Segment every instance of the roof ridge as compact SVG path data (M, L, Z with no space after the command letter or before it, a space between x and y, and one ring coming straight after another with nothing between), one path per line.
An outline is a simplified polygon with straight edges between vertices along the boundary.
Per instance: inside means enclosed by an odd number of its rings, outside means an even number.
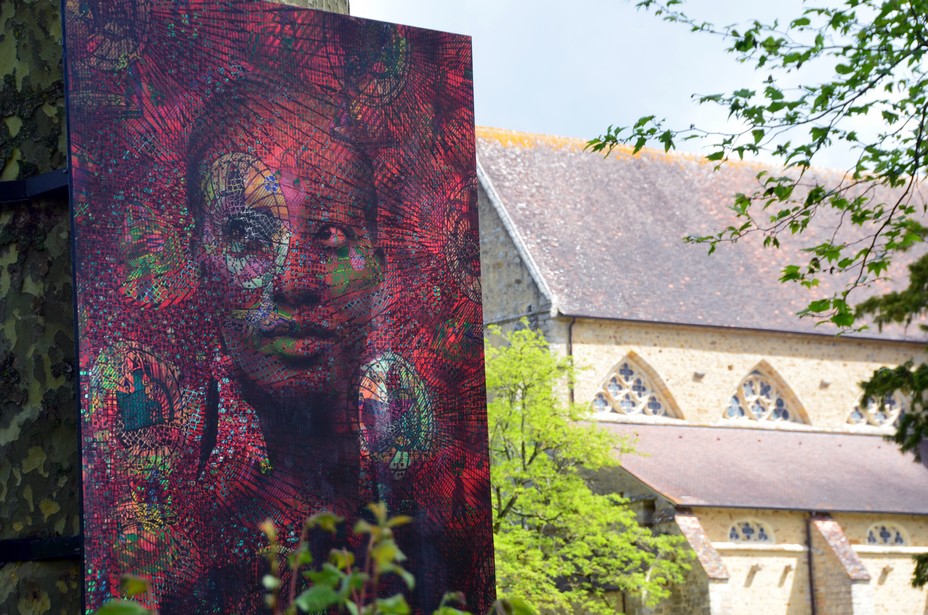
M567 137L541 133L535 133L485 126L476 126L476 137L494 141L505 147L518 147L525 149L541 146L556 150L574 150L580 152L585 150L588 140L577 137ZM643 147L637 153L632 146L619 144L611 151L611 156L617 159L642 157L670 162L689 161L706 165L718 165L720 161L709 161L704 154L676 150L668 151L651 147ZM721 166L751 167L761 170L775 170L782 171L782 167L772 163L753 160L743 160L731 159L724 162ZM812 170L818 172L835 172L831 169L817 167Z

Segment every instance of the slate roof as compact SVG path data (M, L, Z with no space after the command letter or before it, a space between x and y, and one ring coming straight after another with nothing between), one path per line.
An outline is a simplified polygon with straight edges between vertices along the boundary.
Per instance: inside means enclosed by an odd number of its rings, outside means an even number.
M652 489L679 506L802 510L822 512L869 512L891 514L928 514L928 471L910 455L903 455L895 445L878 436L798 431L615 423L600 423L601 427L623 436L637 437L636 454L622 455L622 467Z
M763 250L759 236L740 241L737 246L723 245L710 257L705 246L685 244L681 239L687 234L709 234L734 223L729 207L735 193L752 191L761 165L734 162L718 172L700 156L645 151L637 156L618 151L609 158L583 151L583 141L478 127L477 149L481 180L502 216L508 220L538 273L540 285L549 290L555 309L563 315L806 333L835 334L830 326L816 327L812 319L797 319L796 312L840 285L826 283L814 291L777 282L783 265L805 261L797 249ZM916 326L866 331L862 336L904 340L928 339ZM832 226L827 220L803 234L807 245L822 242ZM887 283L850 297L857 302L873 291L884 292L892 287ZM907 272L903 264L894 266L895 276L904 282Z

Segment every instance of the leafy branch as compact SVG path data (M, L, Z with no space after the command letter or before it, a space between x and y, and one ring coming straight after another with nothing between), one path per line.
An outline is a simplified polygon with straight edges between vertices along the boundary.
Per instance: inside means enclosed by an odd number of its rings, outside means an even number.
M884 277L895 255L926 239L924 226L925 200L919 189L926 172L925 108L928 101L925 60L928 40L924 33L928 3L923 1L849 0L837 7L807 7L798 17L783 24L753 21L745 25L719 26L697 20L683 11L681 0L642 0L635 5L669 22L684 24L694 32L720 37L737 60L768 76L760 87L737 89L729 93L696 96L697 103L721 106L741 128L719 132L694 126L680 129L665 128L665 121L648 114L629 126L610 126L605 133L587 142L588 150L608 154L620 145L630 145L633 155L653 141L668 151L684 140L701 139L711 151L705 157L719 167L732 160L763 153L782 162L783 174L760 173L755 191L736 195L731 208L738 222L714 234L689 236L687 241L707 244L711 253L719 243L735 242L751 234L760 234L766 247L779 247L781 238L803 233L821 209L836 213L835 232L830 241L806 248L807 263L791 263L782 270L781 280L816 288L823 275L839 276L843 286L830 296L811 303L800 314L852 328L860 314L849 302L850 292ZM813 159L828 147L842 147L855 154L857 161L841 174L810 174ZM831 79L788 87L800 70L804 76L812 64L830 69ZM869 139L854 127L858 118L868 118L881 126Z

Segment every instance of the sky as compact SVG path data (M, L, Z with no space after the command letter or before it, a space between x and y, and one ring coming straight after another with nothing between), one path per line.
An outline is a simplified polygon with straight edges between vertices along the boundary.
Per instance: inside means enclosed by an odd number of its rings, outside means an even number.
M574 0L569 2L550 0L350 0L352 15L471 35L474 49L475 109L477 125L588 139L601 133L611 124L628 125L644 114L669 118L674 126L723 122L725 114L691 101L691 94L715 93L757 81L753 71L729 58L720 39L692 34L680 24L668 24L622 0ZM692 12L706 18L732 23L754 15L746 7L752 5L770 14L769 5L750 0L705 0L688 3Z
M718 93L744 87L756 87L765 77L724 52L725 44L718 38L690 33L685 25L665 23L651 14L636 9L632 0L350 0L351 15L465 34L474 40L475 110L477 125L587 139L599 135L610 125L630 125L640 116L652 114L668 118L668 127L723 127L728 114L712 105L697 105L690 95ZM685 6L692 15L718 23L740 23L751 18L788 20L801 14L802 0L781 0L777 3L755 0L689 0ZM839 151L818 162L826 166L841 166L846 159ZM695 141L677 144L682 151L709 152Z

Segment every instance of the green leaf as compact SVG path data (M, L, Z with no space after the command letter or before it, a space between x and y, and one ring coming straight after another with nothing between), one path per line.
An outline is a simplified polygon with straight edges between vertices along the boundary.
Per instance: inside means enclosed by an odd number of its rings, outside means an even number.
M443 596L439 606L432 615L471 615L470 612L458 609L452 606L453 604L466 605L465 595L461 592L447 592ZM494 609L491 608L490 613L494 613Z
M344 577L342 586L342 590L349 593L353 591L360 590L370 579L369 575L363 572L356 571Z
M721 160L724 156L724 151L720 150L712 153L706 156L706 159L710 161L716 161Z
M674 135L670 130L663 132L658 138L659 142L661 142L664 146L664 151L667 152L671 149L676 147L673 140Z
M410 609L403 594L397 594L393 596L376 600L377 611L386 615L409 615Z
M537 615L536 610L525 600L521 598L505 598L503 599L498 599L496 603L497 607L496 612L502 612L508 615Z
M374 546L370 551L370 556L379 567L395 561L402 561L406 559L404 555L393 540L383 540Z
M343 577L343 573L339 570L330 564L325 564L321 570L315 571L311 570L303 573L303 576L309 580L314 584L318 584L327 585L333 588L337 586Z
M824 312L828 310L832 307L830 299L822 299L813 301L809 304L808 311L814 313L819 313Z
M392 528L408 524L413 521L412 517L404 515L397 515L399 516L392 517L388 520L386 526Z
M353 565L355 561L355 557L353 553L345 549L333 549L330 553L329 559L332 564L339 569L344 570Z
M139 577L128 575L122 577L120 584L120 590L123 595L129 598L133 598L140 595L147 593L148 589L148 581Z
M381 566L381 574L396 574L402 578L408 589L413 590L415 587L415 579L414 575L402 567L396 564L389 563Z
M314 613L325 610L338 603L339 597L333 588L326 585L315 585L300 594L294 599L294 603L301 611L309 613Z
M921 588L928 584L928 553L913 556L913 560L915 561L915 570L912 581L912 587Z
M837 74L844 75L854 72L853 68L847 65L841 64L837 64L835 67L835 71Z
M780 279L781 282L795 281L801 279L800 267L796 265L789 265L783 268Z
M140 604L134 602L121 600L113 600L106 603L97 610L95 615L151 615L151 612Z
M368 510L372 512L378 525L384 525L387 519L388 513L386 504L382 502L378 502L376 503L372 503L367 506Z
M333 534L337 532L337 527L344 519L332 513L324 511L311 516L307 521L307 525L310 527L316 527Z
M291 556L291 566L295 565L299 567L312 565L313 559L312 555L307 545L303 544Z
M832 316L831 321L835 324L840 327L849 327L853 325L856 319L853 313L847 312L839 312Z
M262 578L262 584L264 588L270 591L275 590L279 588L281 584L281 580L277 577L273 575L269 574L265 574Z

